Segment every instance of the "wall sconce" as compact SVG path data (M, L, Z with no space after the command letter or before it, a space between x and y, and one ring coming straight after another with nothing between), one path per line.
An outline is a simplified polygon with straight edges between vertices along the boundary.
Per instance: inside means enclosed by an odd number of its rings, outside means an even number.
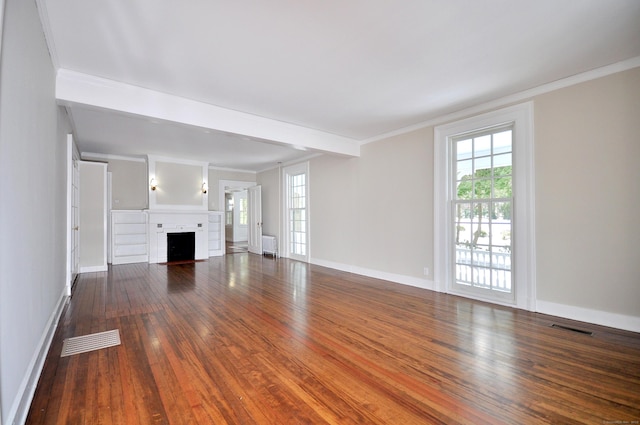
M206 194L208 190L208 187L207 182L203 182L202 185L202 190L203 194Z
M157 183L154 177L150 181L150 187L152 191L155 191L157 187Z

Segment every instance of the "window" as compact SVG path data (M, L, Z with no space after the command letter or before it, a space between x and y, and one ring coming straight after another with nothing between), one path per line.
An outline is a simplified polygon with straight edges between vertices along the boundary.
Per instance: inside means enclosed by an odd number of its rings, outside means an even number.
M289 208L290 230L290 253L303 256L306 255L306 175L302 173L290 177L290 204Z
M434 262L435 289L468 297L535 310L535 253L533 165L532 103L527 103L436 127L435 132L434 215L435 219Z
M229 226L234 224L233 223L233 210L234 204L233 195L230 193L226 193L225 196L225 224Z
M305 163L299 165L288 167L284 169L285 198L285 211L287 252L289 257L304 261L308 261L309 255L309 230L308 201L308 165Z
M511 253L512 169L512 125L452 138L453 166L452 183L455 187L453 194L452 222L455 234L455 285L469 286L509 294L513 293L511 269Z
M247 199L248 198L244 197L239 199L239 206L238 204L239 212L239 224L242 225L246 226L248 224L247 213Z

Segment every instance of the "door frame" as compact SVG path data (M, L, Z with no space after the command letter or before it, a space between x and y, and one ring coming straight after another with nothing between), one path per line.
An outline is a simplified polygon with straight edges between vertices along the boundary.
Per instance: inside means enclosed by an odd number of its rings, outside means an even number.
M225 226L222 227L225 229L225 235L222 235L222 238L225 244L226 242L226 211L225 192L227 187L240 190L246 190L257 185L256 181L248 181L226 180L218 180L218 211L222 211L225 215L224 218L225 222Z
M73 284L79 272L79 237L78 233L79 205L79 172L78 168L79 154L75 146L72 133L67 135L67 251L65 293L66 296L71 296Z
M257 184L254 180L253 182L247 181L225 180L219 180L219 184L218 203L218 211L225 212L225 193L226 187L230 187L236 189L242 189L246 190L250 187L256 186Z

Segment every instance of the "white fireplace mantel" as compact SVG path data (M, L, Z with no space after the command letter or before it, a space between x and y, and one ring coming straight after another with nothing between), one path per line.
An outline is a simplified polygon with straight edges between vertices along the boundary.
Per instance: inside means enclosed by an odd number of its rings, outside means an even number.
M208 211L184 211L162 210L148 210L149 242L149 263L161 263L167 261L167 234L172 233L176 233L195 232L195 260L207 259L209 255L208 248Z

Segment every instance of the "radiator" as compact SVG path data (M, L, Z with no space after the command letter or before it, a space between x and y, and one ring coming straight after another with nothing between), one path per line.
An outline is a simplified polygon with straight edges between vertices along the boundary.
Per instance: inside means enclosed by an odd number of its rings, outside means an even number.
M263 254L270 254L274 256L275 257L277 257L277 243L276 238L275 236L267 235L263 235L262 238L262 244Z

